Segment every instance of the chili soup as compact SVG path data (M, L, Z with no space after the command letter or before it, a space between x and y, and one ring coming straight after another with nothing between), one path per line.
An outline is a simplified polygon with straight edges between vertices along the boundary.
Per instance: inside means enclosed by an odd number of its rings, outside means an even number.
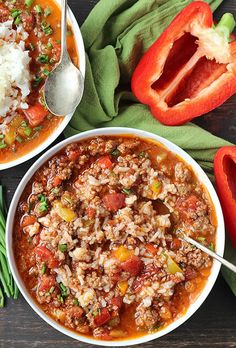
M0 163L6 163L17 159L30 152L44 142L55 130L61 123L64 117L56 117L49 113L45 105L43 91L45 80L60 59L61 48L60 41L60 31L61 11L57 3L53 0L6 0L0 3L0 78L1 82L0 93ZM73 33L71 27L68 26L67 40L69 53L75 65L79 65L77 50Z
M190 166L176 155L158 143L138 137L121 135L95 137L70 144L61 150L39 168L25 188L17 207L13 231L13 245L16 264L21 278L30 295L41 309L58 323L79 334L96 339L112 341L136 338L162 330L185 314L189 307L203 291L212 268L212 259L199 250L180 239L179 232L183 231L211 249L215 248L216 229L218 224L214 206L205 187L201 183Z

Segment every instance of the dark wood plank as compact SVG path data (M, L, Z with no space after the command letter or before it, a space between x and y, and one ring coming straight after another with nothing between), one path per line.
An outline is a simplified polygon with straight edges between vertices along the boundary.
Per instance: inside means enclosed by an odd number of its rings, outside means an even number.
M236 322L235 317L236 299L232 294L221 276L217 280L216 284L209 297L195 315L185 324L170 334L160 339L145 345L150 348L166 346L176 348L188 347L195 348L200 346L208 348L217 347L221 348L230 347L236 347ZM63 335L52 328L37 316L21 296L17 302L10 301L5 309L0 311L0 348L42 348L75 347L89 346L71 339ZM236 143L236 95L220 108L197 120L197 124L217 135ZM3 185L7 187L7 197L9 203L20 180L27 170L35 160L34 159L26 163L15 168L0 173L0 179ZM80 25L81 25L89 12L98 0L69 0L70 5ZM230 11L236 15L236 1L226 0L216 14L217 19L223 12ZM62 135L57 141L62 140Z

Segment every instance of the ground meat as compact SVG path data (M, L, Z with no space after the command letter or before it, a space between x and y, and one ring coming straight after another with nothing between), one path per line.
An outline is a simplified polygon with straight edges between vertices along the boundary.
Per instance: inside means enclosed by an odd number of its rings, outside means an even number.
M188 265L193 266L198 269L202 268L203 267L207 267L211 266L212 263L210 258L204 253L200 250L199 249L195 249L187 254L187 261Z
M190 180L192 175L190 170L181 162L180 162L175 165L175 179L180 182L188 183Z
M28 13L24 11L21 15L21 18L24 29L29 32L34 30L34 26L35 28L36 21L35 17L33 13Z
M135 313L135 320L137 327L138 325L139 330L150 330L154 329L155 325L157 325L158 322L160 318L159 317L158 313L154 310L150 308L148 308L144 307L142 304L138 306Z
M140 143L140 141L135 139L134 141L134 139L130 139L130 140L123 141L118 147L117 149L123 154L132 153L132 150L136 148Z
M0 22L4 22L9 20L10 14L9 10L3 6L1 3L0 5Z

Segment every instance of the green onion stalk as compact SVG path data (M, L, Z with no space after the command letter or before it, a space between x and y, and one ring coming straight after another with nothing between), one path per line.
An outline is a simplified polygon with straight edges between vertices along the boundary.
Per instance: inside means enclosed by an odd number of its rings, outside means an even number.
M5 297L16 299L18 298L19 292L19 291L14 281L9 265L7 260L6 247L5 237L6 221L6 213L3 194L3 189L1 185L0 186L0 308L3 308L5 304Z

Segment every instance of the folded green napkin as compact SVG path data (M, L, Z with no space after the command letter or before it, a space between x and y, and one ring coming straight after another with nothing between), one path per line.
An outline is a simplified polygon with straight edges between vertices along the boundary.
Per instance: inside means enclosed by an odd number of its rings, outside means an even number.
M65 132L66 136L70 136L79 132L95 128L103 127L122 126L138 128L155 133L168 139L187 151L202 167L212 179L213 160L216 149L229 144L228 142L215 136L191 123L178 127L168 127L162 125L152 117L147 107L137 102L130 90L130 79L134 69L142 55L159 36L179 11L191 2L190 0L101 0L94 8L83 25L82 30L86 52L86 69L85 92L81 103ZM236 277L232 277L232 273L225 273L226 279L236 292ZM224 0L207 0L214 11ZM232 251L231 256L236 255L236 251Z

